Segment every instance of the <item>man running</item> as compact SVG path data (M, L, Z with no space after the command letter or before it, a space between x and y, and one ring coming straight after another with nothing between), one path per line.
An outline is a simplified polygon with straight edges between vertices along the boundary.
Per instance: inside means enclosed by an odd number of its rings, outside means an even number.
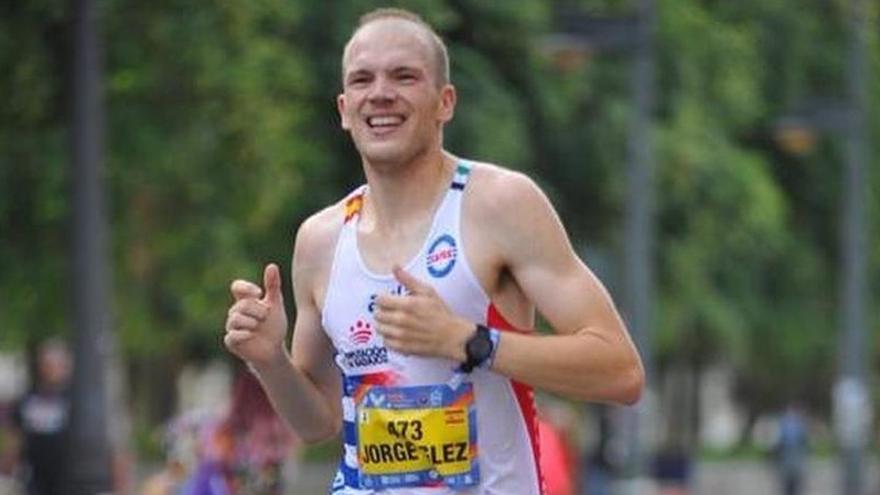
M290 351L284 341L288 329L278 266L266 266L262 286L240 279L230 285L234 300L226 323L225 346L252 366L280 414L305 441L322 441L342 431L344 450L331 494L405 493L541 494L541 478L537 460L536 418L531 386L587 401L633 404L642 392L644 377L639 357L607 291L574 252L558 216L542 191L524 174L454 156L443 148L443 126L453 118L457 94L450 82L447 49L431 27L415 14L397 9L380 9L364 16L347 45L342 58L343 91L337 102L342 124L361 155L366 184L302 223L296 236L292 265L293 293L297 309ZM533 331L536 311L552 326L555 335L538 335Z

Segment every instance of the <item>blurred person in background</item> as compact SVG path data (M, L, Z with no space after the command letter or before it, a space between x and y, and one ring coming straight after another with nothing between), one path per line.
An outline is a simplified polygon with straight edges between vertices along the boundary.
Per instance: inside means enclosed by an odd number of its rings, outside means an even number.
M616 474L617 466L616 457L612 451L612 422L610 408L605 405L595 405L598 421L597 435L593 447L589 449L583 457L584 468L582 474L582 485L585 495L609 495L611 491L610 484Z
M184 486L183 495L281 495L285 493L283 472L286 462L293 457L293 449L297 443L293 434L275 412L256 378L246 368L241 368L234 381L229 404L225 413L218 421L208 423L202 434L200 456L194 475Z
M447 49L433 29L414 13L397 9L379 9L363 16L342 54L342 92L337 101L342 127L349 132L360 155L367 184L303 222L296 236L292 273L296 316L290 352L284 343L288 327L278 266L270 263L263 273L263 287L242 279L230 284L234 301L227 315L225 346L252 366L279 412L305 441L318 442L343 432L344 453L330 491L335 494L366 494L404 487L408 493L444 494L469 489L471 493L539 494L541 489L537 452L537 420L531 386L583 400L633 404L640 396L644 380L640 358L606 289L578 257L550 201L530 177L497 166L459 158L443 149L443 126L453 118L457 92L450 82ZM556 334L542 336L533 331L536 311L544 316Z
M658 483L660 495L686 495L690 494L691 474L691 456L681 440L668 440L658 453L654 462L654 475Z
M162 442L164 461L162 468L145 479L138 492L141 495L181 495L183 486L196 470L196 466L199 461L200 449L199 444L204 426L209 423L211 413L204 410L198 409L185 412L173 418L169 423L163 434Z
M275 412L256 378L247 369L241 368L234 379L229 402L220 416L208 413L190 412L173 421L170 426L167 444L166 462L163 470L147 479L141 490L141 495L285 495L285 469L295 468L297 439Z
M28 495L65 495L64 477L65 472L66 439L70 416L70 403L69 389L72 367L72 357L64 341L52 339L44 342L38 346L35 358L35 367L31 387L15 404L12 413L11 428L8 433L9 441L9 457L14 465L14 471L26 487Z
M807 424L801 407L796 402L787 406L780 419L778 438L774 448L774 455L779 477L780 491L783 495L798 495L803 492L804 476L809 453L809 438Z

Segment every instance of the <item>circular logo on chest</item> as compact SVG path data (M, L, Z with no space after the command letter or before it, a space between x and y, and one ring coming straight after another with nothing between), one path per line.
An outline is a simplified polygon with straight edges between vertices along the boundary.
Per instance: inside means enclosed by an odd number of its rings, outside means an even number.
M443 234L434 240L430 246L426 258L427 269L431 276L438 278L444 277L450 273L456 263L457 253L457 249L455 240L450 234Z

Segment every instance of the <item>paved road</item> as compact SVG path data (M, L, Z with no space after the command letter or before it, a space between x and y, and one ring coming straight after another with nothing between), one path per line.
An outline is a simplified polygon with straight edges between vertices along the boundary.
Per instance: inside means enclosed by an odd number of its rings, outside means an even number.
M696 468L693 495L775 495L779 493L773 471L770 465L756 461L703 462ZM805 489L801 495L832 495L839 494L840 483L837 460L832 459L814 459L809 466ZM295 477L295 485L291 488L290 495L320 495L326 493L326 488L333 473L334 465L324 464L303 464ZM880 495L880 474L876 461L867 467L866 485L871 488L866 495ZM615 495L655 495L658 491L649 483L641 483L633 490L620 487Z
M696 484L699 495L773 495L780 493L772 466L755 461L703 463L696 474ZM841 478L838 460L834 458L812 459L808 470L803 495L833 495L841 493ZM880 495L877 460L872 460L866 467L865 477L866 495Z
M693 495L775 495L779 493L771 466L757 461L725 461L700 463L696 468ZM291 477L293 481L286 495L325 495L330 480L334 472L335 466L327 463L306 463L301 465ZM840 493L840 481L837 461L833 459L814 459L810 465L803 495L836 495ZM867 465L866 484L869 489L865 495L880 495L880 470L876 459ZM612 495L658 495L657 489L649 483L641 483L636 485L618 486ZM21 493L0 476L0 495L19 495ZM154 470L142 467L143 476Z

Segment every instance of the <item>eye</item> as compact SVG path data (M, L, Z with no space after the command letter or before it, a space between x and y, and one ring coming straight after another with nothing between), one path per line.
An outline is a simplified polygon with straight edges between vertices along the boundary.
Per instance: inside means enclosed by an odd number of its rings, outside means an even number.
M403 71L396 74L396 79L400 82L404 84L410 84L414 83L418 80L418 76L416 73L409 71Z
M352 74L347 80L347 84L350 86L362 86L370 82L371 78L368 74Z

